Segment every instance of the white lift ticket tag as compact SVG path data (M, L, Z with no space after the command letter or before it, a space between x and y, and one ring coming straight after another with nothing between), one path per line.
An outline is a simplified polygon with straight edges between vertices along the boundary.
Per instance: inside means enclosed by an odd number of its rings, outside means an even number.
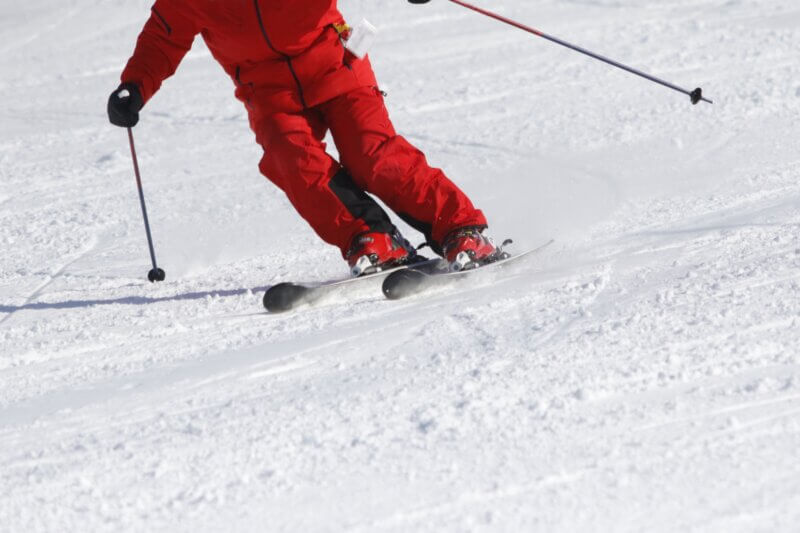
M347 50L360 59L364 59L363 58L374 43L378 32L376 28L370 23L366 19L362 19L351 31L346 43Z

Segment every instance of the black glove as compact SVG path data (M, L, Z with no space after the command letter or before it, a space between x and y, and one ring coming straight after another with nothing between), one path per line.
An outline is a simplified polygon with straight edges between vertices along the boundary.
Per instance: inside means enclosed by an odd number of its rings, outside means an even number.
M408 3L417 4L422 4L427 3L430 1L428 0L407 0L410 2Z
M117 126L124 127L133 127L138 123L139 117L139 112L142 108L144 104L143 99L137 85L133 83L123 83L110 95L107 106L108 116L111 123Z

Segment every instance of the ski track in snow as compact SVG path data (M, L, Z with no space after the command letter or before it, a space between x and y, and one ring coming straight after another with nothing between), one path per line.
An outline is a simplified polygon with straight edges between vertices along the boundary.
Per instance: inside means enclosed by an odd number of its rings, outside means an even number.
M609 531L795 531L800 517L800 151L797 131L800 101L800 9L790 0L601 0L492 3L488 8L690 88L701 85L715 105L690 106L684 97L445 2L418 6L342 0L341 7L351 21L365 16L382 31L371 57L397 128L468 191L489 217L496 238L512 236L521 250L555 237L557 242L533 262L397 302L384 301L376 285L284 315L267 315L259 305L264 289L280 281L337 279L347 271L337 251L320 244L277 190L257 173L258 151L232 87L200 42L147 108L135 133L156 252L168 280L155 286L145 281L149 260L125 133L106 124L105 104L152 2L35 1L0 7L0 123L0 471L0 531Z

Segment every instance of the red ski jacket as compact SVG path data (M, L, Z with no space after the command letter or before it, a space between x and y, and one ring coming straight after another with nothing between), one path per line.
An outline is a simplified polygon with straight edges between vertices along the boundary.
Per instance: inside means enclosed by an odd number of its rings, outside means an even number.
M121 76L123 82L137 83L146 103L158 89L162 82L174 73L198 33L202 36L212 54L236 84L236 97L246 104L253 124L259 117L278 112L296 112L317 105L356 88L377 85L372 69L367 58L360 60L345 50L339 35L344 20L336 6L336 0L156 0L148 20L139 36L135 50Z

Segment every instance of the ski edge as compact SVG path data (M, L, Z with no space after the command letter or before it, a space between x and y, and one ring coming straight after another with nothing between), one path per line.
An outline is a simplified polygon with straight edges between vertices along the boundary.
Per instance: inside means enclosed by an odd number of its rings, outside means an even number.
M413 271L404 270L404 271L390 273L383 281L381 289L385 297L390 300L397 300L409 297L422 292L433 284L460 278L475 273L502 267L543 250L554 243L556 239L552 238L545 243L502 260L487 264L471 270L452 272L453 271L427 272L421 270Z
M265 292L262 301L264 308L271 314L285 313L305 304L310 304L319 300L329 293L333 292L342 287L357 283L384 279L388 276L399 271L415 269L435 270L441 261L439 257L416 263L394 267L360 277L351 277L314 284L298 282L281 282L268 288Z

